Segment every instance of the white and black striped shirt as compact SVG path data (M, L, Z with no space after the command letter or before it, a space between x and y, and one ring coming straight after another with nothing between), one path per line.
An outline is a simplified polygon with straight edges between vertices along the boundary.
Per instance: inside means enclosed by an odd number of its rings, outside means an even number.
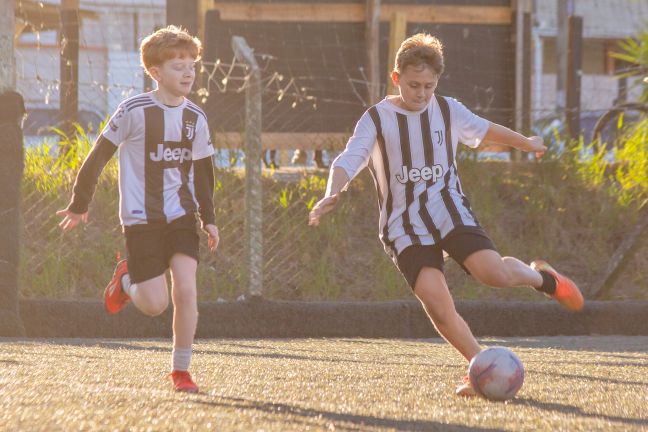
M387 253L394 258L407 247L413 245L431 245L438 242L454 229L460 226L479 226L461 189L455 159L458 141L474 148L479 145L487 131L490 123L486 120L476 115L455 99L436 96L432 98L427 107L420 112L411 112L398 107L386 98L371 108L361 117L344 151L334 160L332 168L339 167L344 169L351 180L367 165L376 183L380 211L379 226L379 237Z
M198 106L186 99L181 105L172 107L162 104L150 93L144 93L123 101L102 132L102 136L119 148L120 221L125 226L147 223L169 222L196 210L196 192L194 188L194 170L193 161L209 157L214 153L205 114Z

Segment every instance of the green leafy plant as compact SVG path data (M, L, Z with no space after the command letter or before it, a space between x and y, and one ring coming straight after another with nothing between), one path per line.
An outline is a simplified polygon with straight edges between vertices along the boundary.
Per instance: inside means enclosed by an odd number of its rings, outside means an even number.
M643 78L648 76L648 27L634 37L628 38L618 43L620 51L612 53L613 57L628 63L631 66L617 76L620 78L637 77ZM648 103L648 85L642 83L643 87L641 98L641 102Z

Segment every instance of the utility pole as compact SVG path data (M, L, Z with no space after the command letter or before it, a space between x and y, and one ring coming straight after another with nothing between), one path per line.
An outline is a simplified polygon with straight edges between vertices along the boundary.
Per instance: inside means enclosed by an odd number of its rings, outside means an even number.
M515 8L515 99L514 126L515 130L525 135L530 134L531 90L531 29L532 23L531 4L529 0L515 0L513 4ZM519 150L511 149L510 153L511 159L517 161L522 160L522 154Z
M368 85L368 105L376 104L380 98L380 83L379 60L380 12L380 0L366 0L365 33L365 38L367 53L366 61Z
M60 42L61 46L60 63L60 106L63 123L63 132L72 140L75 133L74 123L78 121L79 60L79 31L80 27L79 10L79 0L62 0L60 12L61 25ZM61 147L59 150L63 154L67 153L68 148Z
M565 120L568 134L572 139L577 140L580 134L581 88L582 61L583 29L583 17L573 15L569 17L568 48L568 61L566 89L566 111Z
M556 107L559 115L563 120L565 117L565 111L567 103L566 86L567 88L568 60L568 56L569 42L568 38L569 16L574 14L574 0L557 0L557 32L556 36L557 64L557 78Z

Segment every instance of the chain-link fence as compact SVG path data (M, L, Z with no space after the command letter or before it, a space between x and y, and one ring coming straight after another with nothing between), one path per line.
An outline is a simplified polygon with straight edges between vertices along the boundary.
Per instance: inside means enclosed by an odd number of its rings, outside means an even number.
M366 298L376 295L370 287L391 278L394 293L382 293L384 298L408 294L402 282L385 255L376 237L375 226L377 211L370 178L363 176L357 182L356 190L327 223L317 229L307 226L308 209L325 191L326 172L288 172L289 179L266 171L261 180L263 192L262 209L262 283L264 296L287 299ZM34 297L72 298L99 297L102 288L109 278L118 254L124 255L124 245L117 215L118 199L115 161L111 162L101 177L89 214L89 223L65 234L57 225L60 220L54 213L67 205L76 170L62 166L58 157L44 155L40 150L29 149L26 156L26 169L23 185L21 286L23 295ZM198 278L201 300L235 299L248 293L250 270L247 252L245 209L245 173L239 169L217 169L215 194L216 220L220 230L221 242L216 254L209 253L203 237ZM357 274L373 275L369 278L358 279ZM367 286L362 283L367 280L374 281Z
M202 300L234 299L248 292L250 277L246 207L245 94L251 79L250 68L236 57L231 47L232 36L243 36L254 51L254 57L259 66L262 100L261 127L265 167L261 180L262 189L261 214L263 295L274 298L391 298L409 295L404 282L383 252L376 237L377 211L370 178L362 176L329 222L315 230L306 226L308 210L324 192L327 172L313 167L329 164L349 136L357 119L369 105L367 98L368 79L364 66L366 51L363 16L356 16L363 6L356 2L338 5L343 11L325 10L329 2L298 1L313 14L305 18L281 8L281 2L215 1L204 17L204 54L192 99L205 107L217 152L214 158L216 168L215 217L221 233L221 246L215 256L208 253L203 242L198 276ZM29 113L25 123L26 160L23 186L21 287L25 296L97 298L111 274L116 255L123 254L123 242L117 214L118 202L115 161L105 170L90 210L90 224L68 234L58 230L55 212L67 205L74 176L100 125L123 99L149 89L152 83L143 75L137 51L141 39L154 30L174 21L165 15L165 0L83 0L79 2L78 121L84 132L65 158L59 157L57 128L61 123L62 37L59 2L17 1L16 88L24 95ZM466 1L455 15L431 14L408 19L406 33L427 31L439 36L445 45L447 67L438 92L455 96L484 118L512 126L514 115L514 52L510 2ZM631 100L641 91L632 79L619 84L614 75L620 66L609 57L622 33L599 34L596 20L585 19L582 106L584 133L590 133L596 118L620 98ZM560 113L555 109L556 45L555 1L535 3L532 114L538 132L547 134ZM389 16L380 23L381 94L385 93L388 77ZM646 2L611 2L624 7L618 16L632 28L636 17L648 17ZM385 14L397 5L421 8L424 2L383 1ZM597 7L609 10L608 0L592 0L593 7L574 11L589 16ZM461 13L471 7L483 7L481 17ZM446 11L449 3L441 1L432 5Z

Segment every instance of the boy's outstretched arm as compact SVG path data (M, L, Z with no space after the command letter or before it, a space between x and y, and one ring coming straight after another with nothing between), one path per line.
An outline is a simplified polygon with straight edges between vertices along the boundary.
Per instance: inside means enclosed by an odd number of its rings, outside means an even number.
M213 200L214 186L214 176L212 156L200 159L194 161L194 181L196 196L198 203L198 210L201 222L202 228L208 235L208 247L213 253L216 249L219 242L219 236L218 229L215 224L215 220Z
M356 125L353 135L348 141L344 151L333 161L329 175L325 197L317 202L309 214L309 225L314 226L319 225L321 216L333 210L336 206L339 200L340 191L346 190L349 183L363 168L367 166L371 154L376 144L377 135L377 131L369 111L366 111Z
M537 136L526 137L521 134L501 125L491 122L484 139L486 141L491 141L518 149L527 152L535 152L537 157L541 157L547 148L546 148L541 137Z
M95 144L84 161L77 175L73 189L73 193L71 201L67 208L56 212L57 216L63 216L63 220L59 223L59 227L65 231L71 230L81 222L87 222L87 217L88 207L95 191L99 176L107 163L117 150L117 146L100 134Z
M315 205L309 214L309 225L314 226L318 226L321 216L333 210L336 206L339 200L339 193L346 189L350 179L344 168L337 167L333 167L330 172L325 197L315 204Z

